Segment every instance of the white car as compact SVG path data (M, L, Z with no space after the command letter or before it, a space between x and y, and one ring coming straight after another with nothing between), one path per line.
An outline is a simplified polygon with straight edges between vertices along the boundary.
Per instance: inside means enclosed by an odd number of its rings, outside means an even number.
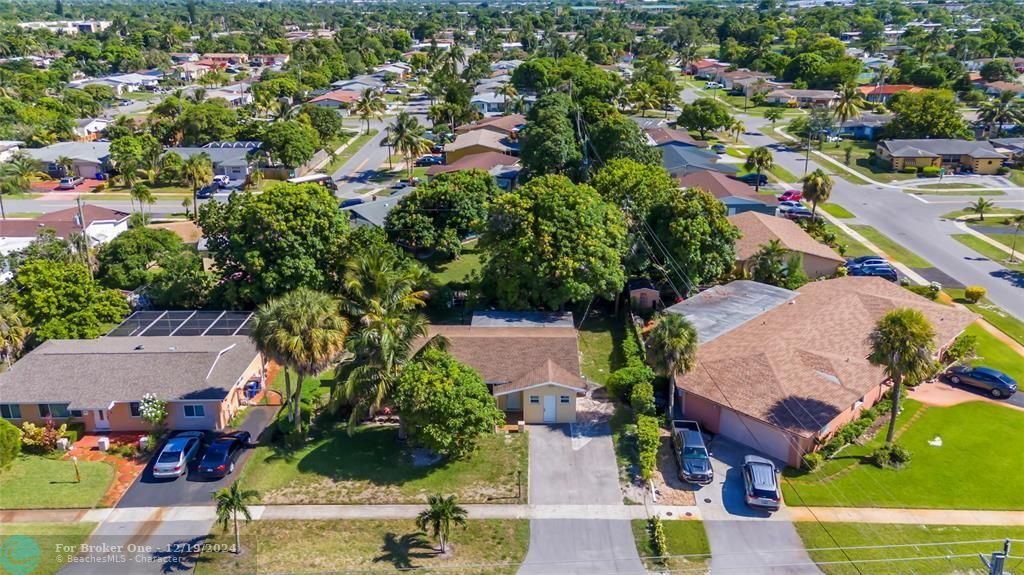
M153 468L153 477L158 478L176 478L188 473L188 464L198 456L204 433L197 431L190 431L181 433L169 439L157 458Z
M230 185L231 181L230 176L224 175L215 175L213 178L212 183L220 187L226 187Z
M710 81L705 83L704 88L705 89L723 89L724 85L720 83L712 81Z

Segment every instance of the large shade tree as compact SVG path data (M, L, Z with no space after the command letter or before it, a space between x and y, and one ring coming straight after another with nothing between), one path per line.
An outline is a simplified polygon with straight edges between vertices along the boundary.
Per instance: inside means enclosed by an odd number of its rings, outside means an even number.
M899 412L903 385L922 383L934 371L935 337L934 328L922 312L909 308L901 308L889 312L878 321L868 337L871 349L868 359L873 365L882 366L885 374L892 383L892 408L885 443L892 443L896 428L896 419Z

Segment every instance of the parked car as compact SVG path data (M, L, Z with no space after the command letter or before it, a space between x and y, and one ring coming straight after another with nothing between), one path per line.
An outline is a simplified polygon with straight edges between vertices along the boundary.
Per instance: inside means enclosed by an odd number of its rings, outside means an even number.
M673 420L672 425L672 440L677 464L679 468L679 476L683 481L703 485L710 484L714 478L714 473L699 425L696 421L680 420Z
M187 474L189 463L197 457L204 437L203 433L198 431L188 431L179 434L169 439L158 456L153 468L153 476L157 478L175 478Z
M846 262L846 267L850 269L864 265L876 265L889 264L888 260L880 256L874 255L865 255L855 258L848 258Z
M224 436L214 440L206 450L198 467L199 474L208 478L222 478L233 472L238 458L249 444L251 437L250 432L241 431L236 433Z
M393 88L388 88L385 90L385 94L394 95L399 95L402 93L401 89L392 87Z
M718 154L722 154L726 153L727 149L725 145L721 144L714 144L711 148L714 153Z
M365 202L363 198L347 198L349 199L344 199L339 203L339 208L346 208L352 206L359 205Z
M777 198L780 201L798 201L802 199L802 192L797 190L788 190L783 193Z
M417 167L440 165L444 163L443 157L435 155L426 155L417 159L413 164Z
M780 212L784 213L794 209L807 209L799 200L783 200L779 202L779 206L778 208Z
M204 186L197 191L196 196L199 199L207 199L213 196L216 191L217 187L212 184Z
M750 185L764 186L768 183L768 179L765 174L749 173L742 176L737 177L738 180Z
M953 384L963 384L985 390L995 398L1002 398L1011 396L1019 389L1016 381L1006 374L994 369L982 366L974 367L957 365L950 367L945 374Z
M724 85L720 83L712 81L707 81L704 86L704 89L723 89Z
M885 265L863 266L852 269L848 272L850 276L865 277L881 277L892 282L897 282L899 278L896 270L890 265Z
M131 100L123 99L124 100L119 100L119 106L124 107L130 106L133 102Z
M753 455L746 455L744 459L742 471L745 487L745 499L748 506L773 511L779 510L781 506L781 497L778 480L778 471L773 462L765 458Z
M80 177L76 177L68 176L60 179L55 189L60 190L72 190L83 183L84 183L84 178Z
M785 217L792 219L810 219L814 217L814 213L809 209L804 206L797 206L789 209L784 213Z
M407 181L403 180L399 180L390 186L391 189L396 190L401 190L409 187L412 185Z
M224 175L215 175L213 178L212 183L218 187L223 188L229 186L231 182L230 176Z

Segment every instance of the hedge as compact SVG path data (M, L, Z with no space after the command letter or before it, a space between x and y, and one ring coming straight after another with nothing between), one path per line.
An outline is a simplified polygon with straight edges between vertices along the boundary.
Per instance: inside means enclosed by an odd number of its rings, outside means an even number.
M625 364L628 367L645 365L645 355L642 343L637 332L631 316L628 314L624 314L625 328L625 335L622 344L622 351Z
M920 174L924 177L938 177L940 174L940 167L934 166L926 166L921 169Z
M630 404L636 414L647 415L655 415L656 410L653 385L649 382L639 382L634 386L630 395Z
M644 415L637 415L637 440L639 455L640 475L642 479L646 481L651 479L657 466L657 454L660 443L659 425L656 417Z
M641 364L622 368L615 371L610 375L606 383L606 387L610 393L614 395L623 401L631 401L634 388L637 385L646 383L649 384L654 380L654 373L649 367Z
M22 432L13 424L5 419L0 419L0 468L6 467L20 454L22 446Z

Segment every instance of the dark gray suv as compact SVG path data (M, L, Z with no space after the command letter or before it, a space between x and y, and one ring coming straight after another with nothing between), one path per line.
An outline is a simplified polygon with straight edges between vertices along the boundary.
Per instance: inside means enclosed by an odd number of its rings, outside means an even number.
M679 478L686 482L703 485L710 484L714 478L714 473L707 449L702 436L699 425L696 421L673 420L673 448L679 469Z

